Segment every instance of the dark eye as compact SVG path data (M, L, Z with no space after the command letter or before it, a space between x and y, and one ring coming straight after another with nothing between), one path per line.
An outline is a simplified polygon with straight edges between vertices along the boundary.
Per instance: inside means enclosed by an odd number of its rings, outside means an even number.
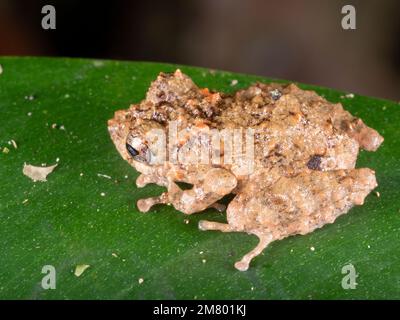
M126 144L126 148L130 155L133 157L137 156L140 153L130 145L127 142Z

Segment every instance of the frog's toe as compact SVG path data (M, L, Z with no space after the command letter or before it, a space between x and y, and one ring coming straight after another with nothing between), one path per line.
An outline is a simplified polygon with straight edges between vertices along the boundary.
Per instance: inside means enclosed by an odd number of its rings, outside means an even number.
M145 213L149 211L152 205L152 203L148 200L152 200L150 199L141 199L137 201L137 206L140 212L141 212Z
M241 261L239 261L234 264L234 265L237 270L242 271L247 271L249 267L249 262Z

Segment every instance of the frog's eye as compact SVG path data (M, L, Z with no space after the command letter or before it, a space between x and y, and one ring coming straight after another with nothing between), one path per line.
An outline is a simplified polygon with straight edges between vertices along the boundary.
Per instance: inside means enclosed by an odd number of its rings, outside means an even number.
M126 148L129 153L132 157L136 157L139 153L136 149L131 146L130 144L126 143Z
M137 139L133 139L128 142L126 142L126 148L128 152L135 161L138 161L144 163L150 163L151 159L151 153L147 145L141 142L141 140Z

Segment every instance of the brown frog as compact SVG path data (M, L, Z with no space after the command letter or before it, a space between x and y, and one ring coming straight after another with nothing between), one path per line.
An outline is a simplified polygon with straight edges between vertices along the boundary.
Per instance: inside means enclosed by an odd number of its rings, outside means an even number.
M262 252L269 243L296 234L306 234L328 223L333 223L338 216L347 212L353 205L362 205L365 198L377 185L374 171L366 168L355 169L359 148L374 152L384 140L377 132L343 109L342 104L332 104L314 92L301 90L295 85L268 84L258 83L230 95L198 88L191 79L177 70L172 74L161 73L151 85L144 100L138 104L131 105L129 109L117 111L113 119L109 120L108 127L112 139L121 156L141 173L136 182L139 188L151 183L166 187L167 191L157 197L139 200L137 204L140 211L147 212L154 204L171 204L178 210L188 215L212 207L221 211L226 208L217 201L231 193L235 196L226 209L228 224L201 220L199 226L200 230L217 230L225 232L245 232L256 235L260 240L258 245L234 265L237 269L243 271L248 269L250 261ZM191 184L191 189L184 189L179 186L180 182Z

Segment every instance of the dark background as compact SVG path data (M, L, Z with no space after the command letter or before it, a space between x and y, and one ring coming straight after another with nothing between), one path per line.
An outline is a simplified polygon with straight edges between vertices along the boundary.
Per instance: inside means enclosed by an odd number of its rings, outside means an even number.
M319 0L288 0L284 1L250 0L123 1L88 1L66 0L51 1L29 0L0 0L0 55L35 55L85 57L172 62L274 77L331 87L351 92L400 100L400 0L365 0L361 1ZM346 4L355 5L357 12L357 30L343 30L341 26L341 7ZM43 30L41 26L41 7L46 4L54 5L57 13L57 30Z

